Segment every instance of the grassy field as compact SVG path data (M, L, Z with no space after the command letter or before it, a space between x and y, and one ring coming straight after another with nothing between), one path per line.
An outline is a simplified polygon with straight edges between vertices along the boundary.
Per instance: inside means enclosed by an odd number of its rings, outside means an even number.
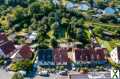
M102 47L107 48L107 49L109 52L113 50L111 49L113 49L108 41L103 40L98 37L97 36L97 40L100 42L98 43L102 45Z

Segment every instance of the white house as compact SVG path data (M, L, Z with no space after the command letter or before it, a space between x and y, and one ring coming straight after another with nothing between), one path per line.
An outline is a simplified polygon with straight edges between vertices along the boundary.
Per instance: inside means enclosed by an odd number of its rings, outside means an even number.
M117 47L113 49L110 53L110 54L112 61L119 64L120 62L119 63L120 57L120 47Z

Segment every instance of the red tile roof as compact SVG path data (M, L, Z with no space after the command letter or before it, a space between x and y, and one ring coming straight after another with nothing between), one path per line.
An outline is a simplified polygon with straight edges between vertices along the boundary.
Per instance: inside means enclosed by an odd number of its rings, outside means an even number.
M31 48L27 45L25 45L20 49L19 53L23 58L24 59L28 59L32 58L32 52Z
M68 49L66 48L55 48L54 51L54 61L57 65L59 63L62 64L68 62L68 57L67 53Z
M1 44L0 45L1 50L3 51L5 55L7 55L13 52L15 49L13 42L9 41L5 42Z
M105 49L102 48L98 49L91 49L93 48L87 49L81 49L77 48L79 49L75 49L75 55L76 61L85 61L98 60L104 60L105 58Z

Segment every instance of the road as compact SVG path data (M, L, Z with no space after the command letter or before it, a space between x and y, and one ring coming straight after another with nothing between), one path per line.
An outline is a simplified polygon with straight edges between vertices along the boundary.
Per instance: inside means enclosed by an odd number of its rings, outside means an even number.
M0 79L11 79L14 74L14 72L9 72L5 71L5 69L0 68Z
M68 76L62 76L55 74L50 74L50 76L48 77L39 76L39 75L36 76L32 79L69 79Z
M71 76L71 78L76 79L90 79L92 78L88 78L88 75L92 74L91 75L94 77L92 79L96 76L97 75L105 76L104 77L104 79L111 79L110 76L111 78L110 73L111 72L90 72L89 74L75 74ZM69 77L67 76L62 76L55 74L50 74L50 76L48 77L39 76L39 75L36 76L32 79L69 79ZM98 77L99 78L94 78L97 79L102 79Z

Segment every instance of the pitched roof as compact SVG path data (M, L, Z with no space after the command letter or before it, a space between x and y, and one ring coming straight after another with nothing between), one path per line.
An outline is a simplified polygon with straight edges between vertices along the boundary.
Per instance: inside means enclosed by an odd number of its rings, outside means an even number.
M6 37L5 33L1 32L0 33L0 44L4 43L2 42L8 41L7 37Z
M28 59L32 58L32 51L30 47L27 45L26 45L22 46L22 47L19 52L19 53L23 58L24 59Z
M38 59L39 61L43 61L48 62L49 61L53 61L53 50L51 49L40 49L38 55Z
M63 64L67 62L68 62L68 57L67 53L68 49L66 48L55 48L54 51L54 62L57 64Z
M105 58L105 49L104 48L94 49L90 48L92 49L81 49L77 48L79 49L75 49L75 57L77 61L83 60L81 61L89 60L87 61L96 60L104 60Z
M8 42L5 42L1 44L0 45L1 50L3 51L5 55L7 55L14 51L15 50L14 43L10 41L6 41Z

